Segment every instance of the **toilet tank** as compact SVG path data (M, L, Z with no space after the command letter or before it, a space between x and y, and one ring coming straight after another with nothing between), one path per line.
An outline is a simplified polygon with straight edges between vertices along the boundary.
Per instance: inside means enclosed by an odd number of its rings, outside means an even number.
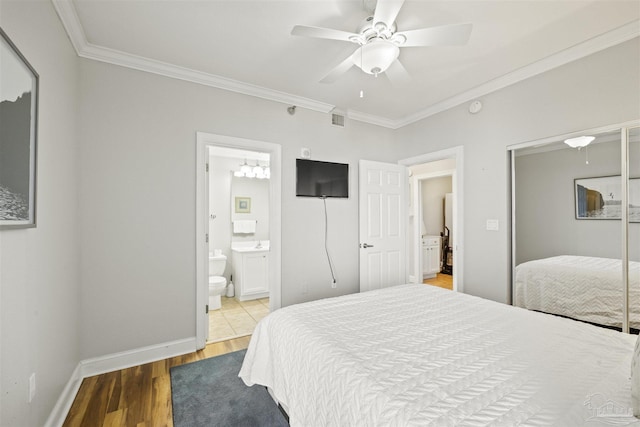
M227 257L223 254L217 255L213 254L209 254L209 276L219 276L223 275L225 269Z

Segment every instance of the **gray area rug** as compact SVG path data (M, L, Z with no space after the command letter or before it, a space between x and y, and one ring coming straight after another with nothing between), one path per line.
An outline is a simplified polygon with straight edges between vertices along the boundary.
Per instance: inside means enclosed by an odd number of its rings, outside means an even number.
M248 388L238 376L246 350L242 350L223 355L171 368L170 372L173 409L173 419L175 427L223 426L270 427L288 426L288 422L268 393L265 387L257 385Z

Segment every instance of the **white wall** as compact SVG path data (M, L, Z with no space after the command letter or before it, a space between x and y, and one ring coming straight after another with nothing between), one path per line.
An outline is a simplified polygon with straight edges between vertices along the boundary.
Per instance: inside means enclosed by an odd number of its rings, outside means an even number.
M510 284L510 241L508 220L510 216L508 159L506 149L507 145L640 118L640 46L637 38L482 97L484 108L479 114L473 115L468 112L468 105L461 105L398 130L394 138L402 142L400 157L405 158L460 145L464 145L464 204L466 214L464 220L465 263L464 268L465 292L504 302L508 301ZM500 228L499 232L485 231L486 219L499 219Z
M78 182L78 140L76 136L78 105L78 60L50 1L1 1L0 6L0 25L40 75L37 169L37 229L0 230L0 327L0 397L0 426L39 426L44 424L79 360L79 271L77 194ZM31 403L27 403L29 374L36 372L36 397Z
M395 161L397 157L391 130L348 120L345 128L331 126L331 116L298 108L294 116L288 114L286 105L88 60L81 60L81 118L79 131L82 142L80 154L80 226L82 255L82 357L87 358L195 336L195 132L199 131L282 144L282 305L358 291L358 238L357 159ZM331 289L323 244L324 217L321 200L295 197L295 160L302 146L310 148L314 159L350 162L351 197L346 200L329 200L329 243L338 276L338 289Z
M425 179L421 181L422 195L422 203L423 221L426 228L424 234L439 236L444 230L444 200L445 194L452 192L452 176Z
M456 169L456 159L442 159L444 160L439 160L422 164L414 165L409 168L413 175L428 174L436 172L452 170ZM426 152L430 152L429 148L425 148Z

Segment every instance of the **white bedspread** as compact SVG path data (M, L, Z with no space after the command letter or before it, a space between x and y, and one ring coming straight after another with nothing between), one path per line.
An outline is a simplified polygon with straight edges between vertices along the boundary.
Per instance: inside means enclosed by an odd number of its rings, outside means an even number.
M403 285L385 289L296 305L280 309L263 319L255 330L239 375L247 385L266 385L287 408L292 426L460 426L515 425L548 426L609 425L610 421L624 421L625 425L639 420L630 417L612 419L606 405L626 411L631 408L630 363L635 337L563 318L559 318L425 285Z
M517 266L514 294L514 304L520 307L556 314L603 325L622 327L622 281L621 260L612 259L565 255L525 262ZM629 290L630 324L632 328L640 328L640 263L630 262L630 283Z

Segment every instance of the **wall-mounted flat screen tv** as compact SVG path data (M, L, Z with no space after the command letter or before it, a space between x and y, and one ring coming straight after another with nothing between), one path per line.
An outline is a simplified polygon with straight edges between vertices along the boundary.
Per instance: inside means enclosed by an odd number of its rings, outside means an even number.
M296 183L296 195L302 197L323 197L348 198L349 182L349 164L335 163L303 159L296 159L297 180Z

